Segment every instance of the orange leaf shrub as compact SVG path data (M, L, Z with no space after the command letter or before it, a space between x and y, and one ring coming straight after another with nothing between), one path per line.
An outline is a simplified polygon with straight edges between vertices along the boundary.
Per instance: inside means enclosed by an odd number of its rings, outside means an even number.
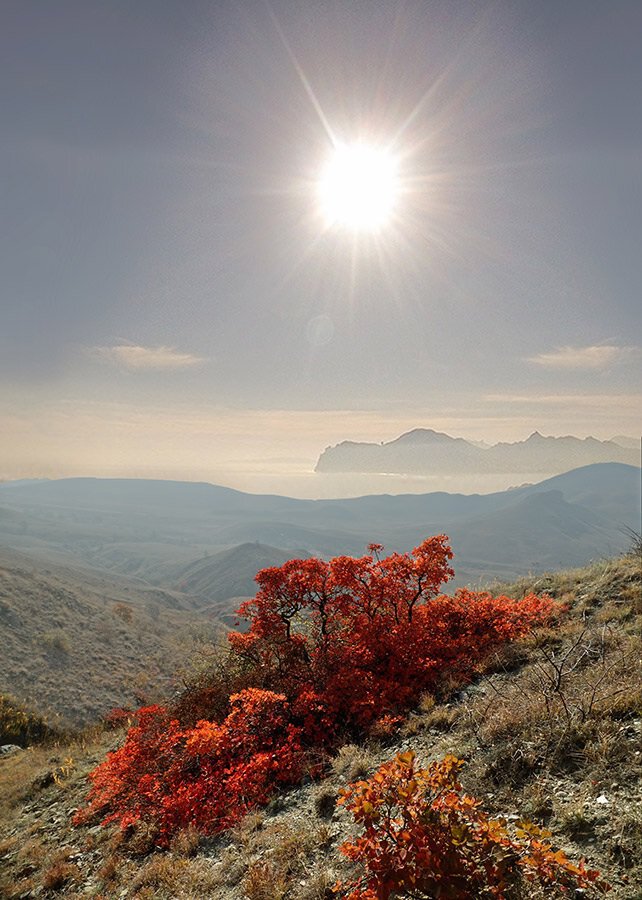
M480 802L463 791L457 775L462 762L450 755L424 769L417 768L413 752L407 752L382 765L370 780L356 782L340 792L339 803L344 805L363 828L362 836L341 846L342 853L365 868L363 876L350 884L335 887L346 900L386 900L393 897L440 897L458 900L487 897L502 900L514 895L512 888L523 882L538 882L543 886L564 892L597 887L602 891L609 886L599 881L599 873L571 863L562 851L554 851L544 831L531 823L520 823L512 835L503 820L491 819L481 808Z
M162 843L177 829L191 825L210 834L230 826L254 806L265 803L276 785L297 784L310 760L348 738L355 739L371 731L392 730L401 715L446 674L465 680L474 677L476 664L494 647L548 621L556 613L552 600L531 595L519 601L461 589L451 597L439 594L440 586L454 574L449 564L453 556L444 534L427 539L409 554L394 553L382 559L380 545L370 545L370 556L296 560L257 573L257 596L240 607L239 614L250 622L248 632L229 634L231 665L217 668L215 684L189 700L200 716L194 721L157 706L140 709L124 743L93 772L89 808L78 815L79 822L96 813L125 827L143 818L157 824ZM227 694L220 672L234 672Z

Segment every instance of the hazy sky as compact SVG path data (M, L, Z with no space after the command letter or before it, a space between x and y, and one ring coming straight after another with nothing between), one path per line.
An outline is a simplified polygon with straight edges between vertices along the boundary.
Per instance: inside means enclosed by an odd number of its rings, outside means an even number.
M1 166L0 478L36 474L157 474L188 478L219 477L228 468L310 467L323 447L344 438L386 440L417 425L488 440L523 438L534 429L553 434L639 434L642 411L641 321L642 249L642 4L637 0L514 0L510 2L327 0L3 0L0 40ZM386 145L399 157L402 190L392 222L370 235L327 226L318 210L317 182L333 140Z

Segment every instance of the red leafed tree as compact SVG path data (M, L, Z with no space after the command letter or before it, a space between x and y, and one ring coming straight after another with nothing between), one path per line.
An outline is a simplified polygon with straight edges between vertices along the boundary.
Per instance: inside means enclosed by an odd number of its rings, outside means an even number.
M366 730L378 717L405 709L448 670L464 678L473 674L473 665L495 645L516 637L551 614L551 601L531 596L520 602L462 590L451 597L439 595L440 586L452 577L452 553L444 534L427 539L409 554L394 553L382 558L380 545L370 545L371 554L360 558L340 556L325 562L318 559L292 560L279 567L265 569L256 576L260 588L255 598L243 604L238 612L251 623L247 634L230 634L232 649L262 673L263 686L284 692L298 708L303 695L316 698L315 742L334 742L337 727ZM309 715L306 728L315 727Z
M204 684L200 696L189 696L196 717L157 707L140 710L123 746L94 771L89 811L78 815L83 820L94 811L127 826L142 818L156 822L161 843L177 828L190 824L210 833L226 828L253 806L266 802L275 785L297 783L307 760L349 738L357 738L383 722L393 722L447 673L464 680L474 677L476 663L496 645L518 637L555 614L552 600L531 595L520 601L461 590L453 596L439 595L440 587L453 576L451 551L444 534L426 540L410 553L382 556L383 547L371 544L369 555L357 558L290 560L280 567L266 568L257 574L258 593L238 611L250 623L247 633L231 633L228 660L218 671L216 684ZM231 673L227 683L219 672Z

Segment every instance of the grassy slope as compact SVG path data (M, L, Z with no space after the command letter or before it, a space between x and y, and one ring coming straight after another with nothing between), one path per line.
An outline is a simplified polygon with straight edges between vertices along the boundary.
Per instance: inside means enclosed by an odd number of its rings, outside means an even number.
M125 843L120 834L100 827L71 829L69 819L86 791L86 774L118 736L103 733L74 745L46 750L36 748L0 759L0 819L2 827L0 890L9 897L52 896L57 892L67 897L212 898L227 900L323 900L329 887L346 869L336 849L350 829L347 816L333 807L338 787L366 775L397 751L414 748L423 763L452 751L467 761L463 782L494 814L529 818L545 823L561 846L574 858L585 856L614 884L610 896L619 900L642 899L642 817L639 788L642 765L642 686L639 669L642 615L641 557L632 555L585 569L525 580L505 591L516 595L529 590L546 591L569 604L570 613L563 627L534 636L488 660L477 684L461 690L457 684L445 685L441 697L425 698L397 735L383 743L341 749L329 778L276 798L268 809L249 816L231 836L204 842L188 832L180 834L170 852L152 852L142 831Z
M0 693L8 692L45 714L76 726L91 723L114 706L137 706L137 697L161 697L171 689L177 671L194 645L195 638L213 636L216 627L188 609L180 609L184 598L170 591L162 591L133 580L48 564L0 547L0 631L3 646L0 655Z

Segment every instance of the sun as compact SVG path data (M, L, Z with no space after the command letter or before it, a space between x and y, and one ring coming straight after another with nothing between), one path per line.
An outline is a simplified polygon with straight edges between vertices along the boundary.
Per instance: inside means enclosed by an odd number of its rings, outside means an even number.
M322 214L328 226L338 225L353 231L374 231L386 225L391 219L399 194L398 162L387 150L379 147L361 144L336 146L321 173L318 183L318 194Z

